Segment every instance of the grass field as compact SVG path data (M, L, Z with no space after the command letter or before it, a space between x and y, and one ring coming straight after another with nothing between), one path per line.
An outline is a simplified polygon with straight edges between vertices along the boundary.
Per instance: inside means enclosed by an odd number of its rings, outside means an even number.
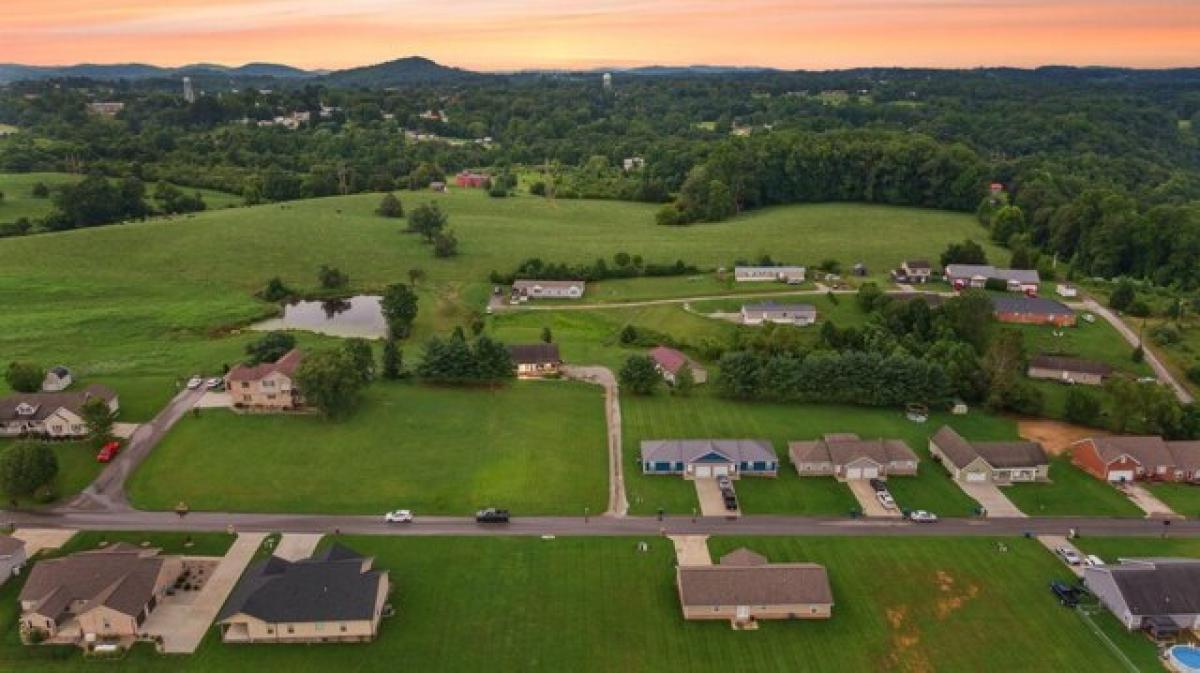
M314 416L237 415L220 409L182 420L133 476L129 494L137 507L147 509L170 509L182 500L194 510L310 512L380 514L391 509L408 508L420 514L467 514L482 506L506 506L518 514L583 514L586 505L595 514L606 509L607 463L602 390L597 386L567 382L522 382L496 389L456 389L380 382L368 388L362 407L351 419L337 424Z
M1022 512L1032 516L1079 516L1142 517L1145 513L1113 487L1090 476L1070 463L1069 457L1063 455L1050 458L1050 483L1030 483L1016 484L1002 488L1004 492Z
M12 222L22 217L34 219L48 215L53 209L52 198L33 198L32 193L33 186L40 182L51 188L78 181L82 176L63 173L0 173L0 192L4 193L5 198L0 203L0 222ZM211 190L182 187L188 193L200 192L209 210L222 209L243 203L240 196ZM147 185L147 194L152 196L153 185Z
M1146 363L1134 363L1131 357L1133 349L1107 321L1098 318L1094 324L1080 320L1076 328L1065 328L1057 332L1063 336L1055 336L1056 330L1050 327L1026 325L1003 325L1016 329L1024 334L1027 352L1031 358L1042 353L1064 355L1105 362L1117 370L1135 376L1153 376L1153 369Z
M903 256L936 254L949 241L984 235L968 214L850 204L770 208L726 223L688 227L661 227L653 224L653 206L619 202L553 201L532 197L490 199L477 190L458 190L448 195L401 193L407 208L432 200L443 206L461 242L459 258L437 261L417 238L399 233L405 223L373 216L379 195L324 199L209 212L183 218L0 240L0 304L10 309L0 316L0 351L13 358L66 363L88 375L179 377L235 359L247 337L221 329L262 318L274 309L252 296L274 274L301 291L316 288L315 272L322 263L337 266L351 276L351 292L375 289L406 278L407 269L418 267L427 272L415 339L465 323L487 300L489 271L509 271L526 256L581 264L625 250L651 261L684 260L710 269L738 258L796 249L796 261L810 264L825 257L864 261L881 272ZM691 284L675 279L652 291L691 293ZM624 283L631 295L643 294L638 283Z
M58 461L59 471L52 484L55 493L59 500L67 499L81 491L98 475L103 466L95 461L96 449L85 442L55 442L50 445ZM15 440L0 439L0 453L15 443ZM19 498L18 503L23 506L36 506L29 498ZM11 498L0 490L0 496L6 504Z
M673 551L665 540L650 540L650 551L638 554L630 538L412 538L362 537L341 540L391 571L397 616L384 620L379 639L371 644L336 646L224 646L211 636L193 657L161 657L141 648L113 668L134 673L213 671L255 673L343 670L366 673L404 669L428 671L663 672L793 671L848 673L891 671L973 673L1077 671L1120 673L1124 670L1073 612L1060 608L1044 587L1062 568L1035 540L1010 539L1008 553L997 552L995 540L926 538L888 540L885 545L872 538L715 538L709 541L715 554L746 545L776 561L817 561L828 566L836 603L831 621L766 623L756 632L734 632L724 623L685 622L680 615L673 579ZM84 661L76 652L21 648L15 635L16 579L0 591L0 669L61 673L93 670L106 664ZM1153 655L1153 648L1143 641L1124 639L1133 656Z
M652 513L660 507L673 514L690 513L697 503L693 484L677 476L643 475L638 462L640 441L652 439L689 438L762 438L771 440L781 461L778 478L747 478L737 481L743 511L748 514L783 513L814 515L844 515L858 505L848 487L832 478L799 477L787 458L787 442L816 438L828 433L853 431L863 437L903 438L922 459L918 476L889 479L889 487L903 509L928 509L944 516L967 516L977 505L956 486L941 467L928 458L928 437L943 424L950 424L971 439L1015 439L1015 422L976 411L965 417L936 414L924 425L912 424L897 410L833 406L745 403L722 399L707 391L685 399L661 393L652 397L621 395L627 494L634 513Z
M1200 558L1200 538L1179 538L1143 537L1101 538L1084 536L1072 542L1085 553L1098 555L1108 563L1115 563L1120 557L1187 557Z
M1181 483L1149 483L1145 485L1152 493L1169 506L1177 513L1189 518L1200 517L1200 486Z

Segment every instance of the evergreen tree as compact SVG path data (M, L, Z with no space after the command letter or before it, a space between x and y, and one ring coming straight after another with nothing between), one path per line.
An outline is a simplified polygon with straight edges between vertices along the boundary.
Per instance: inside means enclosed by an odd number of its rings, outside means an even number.
M402 378L403 374L402 352L399 348L395 339L388 338L385 342L382 355L382 369L381 373L383 378L389 380L396 380Z

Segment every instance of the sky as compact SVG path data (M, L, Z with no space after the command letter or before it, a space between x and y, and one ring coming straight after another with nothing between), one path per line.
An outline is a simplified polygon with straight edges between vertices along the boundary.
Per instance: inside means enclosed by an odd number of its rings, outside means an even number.
M1200 0L438 0L0 0L0 61L46 65L140 62L169 66L200 62L236 65L248 62L278 62L309 68L344 68L419 54L449 65L479 70L615 67L652 64L760 65L791 69L832 69L867 66L966 67L985 65L1035 66L1048 64L1159 67L1200 65Z

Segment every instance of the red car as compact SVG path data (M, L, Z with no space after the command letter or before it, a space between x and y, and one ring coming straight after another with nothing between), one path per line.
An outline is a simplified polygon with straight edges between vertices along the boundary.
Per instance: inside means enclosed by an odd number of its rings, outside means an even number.
M120 443L114 441L104 445L96 456L97 462L104 463L110 462L118 453L120 448Z

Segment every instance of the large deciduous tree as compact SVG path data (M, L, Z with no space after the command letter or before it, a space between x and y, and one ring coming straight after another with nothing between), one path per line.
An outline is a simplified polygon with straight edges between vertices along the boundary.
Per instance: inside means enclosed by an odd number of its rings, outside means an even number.
M418 297L409 286L399 283L388 286L385 290L381 302L381 307L392 338L403 339L409 336L418 311Z
M40 442L19 442L0 453L0 487L11 498L33 495L37 489L50 483L58 473L59 467L57 458L48 444Z
M321 411L325 416L335 419L342 419L350 415L358 405L364 380L351 358L343 350L326 350L308 354L302 361L296 371L296 382L306 402Z

